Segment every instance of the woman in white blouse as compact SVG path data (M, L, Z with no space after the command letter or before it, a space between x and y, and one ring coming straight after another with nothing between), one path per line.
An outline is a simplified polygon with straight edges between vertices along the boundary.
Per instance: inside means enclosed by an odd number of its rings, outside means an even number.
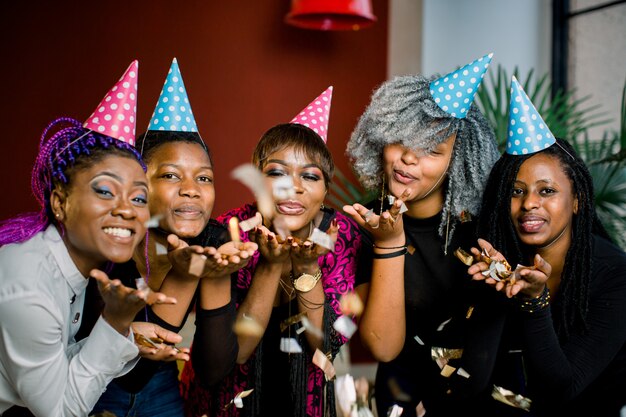
M145 169L137 151L127 143L83 128L80 122L68 118L56 120L44 131L32 178L32 190L41 207L40 213L22 215L0 224L0 364L0 415L24 415L26 407L35 416L87 415L109 382L133 367L138 354L130 326L137 312L147 303L176 301L161 294L127 288L117 280L110 280L104 271L111 262L124 262L130 259L136 246L145 235L145 223L149 218ZM102 314L87 338L76 343L75 336L81 323L86 288L90 277L96 279L105 304Z

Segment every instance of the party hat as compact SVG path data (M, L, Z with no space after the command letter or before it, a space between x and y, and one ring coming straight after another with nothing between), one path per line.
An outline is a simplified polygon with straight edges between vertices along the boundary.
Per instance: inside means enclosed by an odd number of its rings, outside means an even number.
M138 65L138 61L134 60L119 80L109 91L84 124L84 127L111 137L115 138L133 145L135 144L136 109L137 97Z
M533 153L544 149L554 144L556 140L546 124L515 77L513 75L511 89L511 96L509 110L509 117L506 153L516 155Z
M148 130L163 130L174 131L195 132L199 131L193 114L176 57L174 58L171 65L149 125Z
M430 92L434 99L436 104L443 110L454 117L461 119L465 118L490 63L494 53L490 53L430 83Z
M332 97L333 87L330 86L289 122L292 123L297 123L308 127L315 131L322 139L326 144L329 116Z

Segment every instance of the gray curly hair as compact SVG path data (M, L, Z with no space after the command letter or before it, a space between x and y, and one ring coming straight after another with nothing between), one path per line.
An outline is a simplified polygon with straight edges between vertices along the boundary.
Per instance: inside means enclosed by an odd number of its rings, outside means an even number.
M494 132L481 112L472 104L465 119L458 119L443 111L435 102L430 92L430 82L440 77L435 75L428 79L422 76L407 76L397 77L384 83L374 92L370 103L361 117L348 143L346 152L362 184L369 189L381 187L383 176L382 157L384 146L391 144L400 144L411 149L421 149L429 151L456 132L456 138L448 173L448 180L439 232L443 238L450 217L449 239L453 234L456 222L463 211L475 215L479 214L482 193L491 168L500 155L497 148Z

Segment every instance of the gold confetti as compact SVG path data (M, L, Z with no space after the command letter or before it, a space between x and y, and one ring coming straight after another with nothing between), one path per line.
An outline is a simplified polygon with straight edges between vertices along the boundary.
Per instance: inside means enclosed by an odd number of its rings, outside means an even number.
M189 267L188 272L192 275L197 276L201 276L204 270L204 266L207 259L205 255L198 254L192 253Z
M522 409L526 411L529 411L532 401L530 399L501 387L494 385L492 392L492 397L497 400L505 404L509 405L513 407Z
M465 265L470 266L473 264L474 260L473 256L465 251L461 248L459 247L454 251L454 255L465 264Z
M328 356L324 354L320 349L316 349L312 359L312 363L319 367L324 373L326 381L329 381L335 378L336 371L331 361Z
M456 370L456 368L446 364L441 371L441 375L447 378L448 377L453 374Z
M407 246L407 250L410 255L413 255L416 250L414 246L410 244Z
M307 312L305 311L292 316L284 320L280 323L280 326L281 332L284 332L288 327L301 321L302 321L303 317L307 317Z
M468 319L472 316L474 310L474 306L470 306L467 311L466 314L465 318Z

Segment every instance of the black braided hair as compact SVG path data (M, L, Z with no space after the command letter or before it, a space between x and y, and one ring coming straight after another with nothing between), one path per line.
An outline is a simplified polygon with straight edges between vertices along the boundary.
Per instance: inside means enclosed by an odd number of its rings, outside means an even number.
M599 219L595 210L593 181L588 168L569 143L561 139L557 139L557 143L541 151L542 154L551 156L557 159L571 183L574 195L578 200L578 213L572 217L572 240L565 259L561 280L559 295L554 304L556 315L554 322L558 336L562 341L567 339L572 331L585 331L592 257L593 234L598 235L611 240ZM478 224L478 235L488 241L497 249L506 256L511 265L524 264L534 255L530 248L526 248L519 239L510 216L513 185L521 165L535 154L518 156L504 154L495 164L490 174L483 197L482 209Z

